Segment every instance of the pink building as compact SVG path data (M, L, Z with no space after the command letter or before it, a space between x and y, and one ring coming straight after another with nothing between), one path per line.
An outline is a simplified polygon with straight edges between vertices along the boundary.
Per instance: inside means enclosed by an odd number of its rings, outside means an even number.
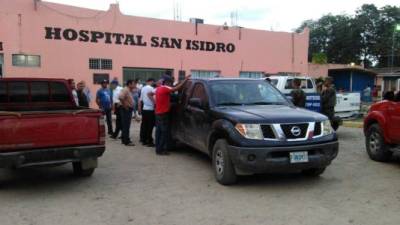
M169 73L178 78L187 73L197 77L228 76L257 77L267 74L283 72L290 73L307 74L308 70L307 58L309 37L308 29L303 33L274 32L236 27L209 25L197 23L172 21L123 15L116 4L112 4L107 12L51 3L38 0L1 0L0 5L0 72L3 77L47 77L72 78L77 81L84 80L92 90L97 89L94 85L100 80L118 77L120 81L135 78L143 80L149 77L157 78L164 73Z

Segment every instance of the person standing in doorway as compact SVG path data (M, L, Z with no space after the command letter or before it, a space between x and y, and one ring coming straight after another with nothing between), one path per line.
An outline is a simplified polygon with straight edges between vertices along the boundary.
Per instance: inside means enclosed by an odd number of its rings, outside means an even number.
M333 81L331 77L327 77L323 85L321 95L321 113L327 116L331 122L331 124L334 118L334 108L336 105L336 92L334 88L332 83Z
M170 105L171 97L170 99L171 94L181 89L186 82L190 77L190 75L186 77L183 82L172 88L173 82L170 76L164 75L162 78L162 85L156 88L153 92L148 94L149 97L155 101L156 126L156 155L168 155L168 148L170 133ZM155 100L153 99L155 95Z
M153 136L152 138L153 129L155 125L155 116L154 107L155 107L154 103L150 98L148 94L153 92L154 90L153 86L155 81L155 80L151 78L149 79L148 79L145 86L141 89L140 96L139 104L138 108L139 112L142 116L142 120L140 130L140 140L143 145L147 145L149 147L154 147Z
M301 89L301 80L296 78L295 78L292 82L293 89L290 94L291 95L293 104L298 107L305 108L306 102L306 96L305 92Z
M127 146L135 146L133 142L130 139L130 128L132 119L132 115L134 104L134 100L132 96L132 91L135 87L133 80L128 80L126 84L126 87L122 90L121 91L119 95L119 99L121 104L121 109L122 131L122 144L126 145Z
M104 79L101 83L101 88L97 91L96 98L96 102L98 106L103 112L106 117L107 126L108 130L108 134L111 135L113 134L112 121L112 103L110 90L108 87L108 81Z
M113 92L112 94L113 98L112 97L113 103L113 110L116 117L115 128L114 132L110 137L114 139L117 139L119 134L122 129L121 109L122 107L119 98L120 93L123 89L119 84L118 80L116 80L114 79L111 83L111 85L110 85Z
M78 83L76 93L77 91L77 94L79 106L83 107L87 107L88 109L89 105L88 99L84 91L84 83L82 83L82 81Z

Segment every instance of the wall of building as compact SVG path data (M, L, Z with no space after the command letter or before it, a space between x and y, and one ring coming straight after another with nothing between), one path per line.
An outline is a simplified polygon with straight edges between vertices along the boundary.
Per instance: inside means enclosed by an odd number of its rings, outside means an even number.
M315 78L322 77L327 77L329 73L329 70L334 69L354 68L363 69L363 67L358 65L352 65L354 66L347 64L317 64L309 63L308 66L308 71L307 75L308 75Z
M307 58L309 35L308 30L300 34L281 32L273 32L250 29L229 27L226 31L222 26L199 24L196 31L196 26L190 23L122 15L117 4L113 4L108 11L100 11L63 5L41 1L25 0L1 0L0 5L0 41L3 45L4 63L4 76L9 77L15 76L72 78L76 80L85 80L93 88L93 73L109 73L111 78L115 76L121 79L123 67L165 68L174 70L173 76L178 77L178 70L185 70L187 75L192 70L205 70L220 71L221 75L230 76L238 76L240 71L262 72L266 73L289 72L304 74L308 72ZM52 35L50 39L45 38L46 34L45 27L68 29L72 29L76 31L97 31L111 33L131 34L142 37L142 42L146 42L146 46L117 44L113 38L112 43L105 43L105 38L99 39L97 43L89 41L78 41L86 39L79 35L76 40L68 40L63 37L59 40L55 39L56 35ZM195 40L234 45L234 52L188 50L186 45L186 40ZM12 55L17 53L37 55L41 56L41 67L18 67L12 65ZM153 47L151 37L183 39L181 48ZM104 58L113 60L113 70L90 70L88 63L89 58ZM73 39L75 35L70 31L66 37Z

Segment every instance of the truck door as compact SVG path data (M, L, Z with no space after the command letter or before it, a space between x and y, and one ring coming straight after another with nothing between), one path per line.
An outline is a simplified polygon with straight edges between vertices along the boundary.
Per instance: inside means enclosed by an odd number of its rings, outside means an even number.
M186 134L189 139L188 140L192 146L198 149L207 153L208 152L207 147L207 136L211 127L210 120L208 112L209 112L209 102L207 93L205 87L202 83L196 83L194 87L192 92L191 99L196 98L201 100L202 106L195 106L188 104L185 113L186 113L185 117L190 118L189 122L186 126L188 127Z
M391 139L397 143L400 143L400 102L390 102L388 108L389 119L388 128L388 134L390 138Z

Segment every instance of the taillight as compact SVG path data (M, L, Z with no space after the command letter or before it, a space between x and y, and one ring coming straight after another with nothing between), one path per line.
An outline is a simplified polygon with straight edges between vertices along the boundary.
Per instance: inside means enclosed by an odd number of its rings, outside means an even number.
M105 143L105 129L104 116L100 116L98 120L99 130L98 128L99 132L99 143L100 145L104 145Z

